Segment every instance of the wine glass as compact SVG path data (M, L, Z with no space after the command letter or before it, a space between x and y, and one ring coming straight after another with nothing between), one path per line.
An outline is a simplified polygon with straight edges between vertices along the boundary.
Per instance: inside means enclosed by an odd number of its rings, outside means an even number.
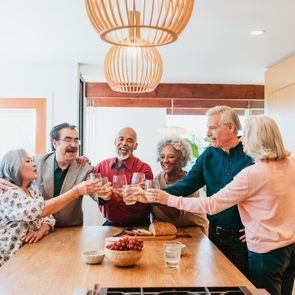
M139 187L130 185L126 185L125 187L124 185L123 196L123 201L124 201L126 205L134 205L137 201L138 197L137 196L138 190L139 192Z
M109 182L108 177L102 177L102 186L103 186Z
M112 187L113 185L113 191L118 194L121 195L122 195L123 191L123 187L127 185L127 180L125 175L114 175L113 178Z
M149 191L152 189L160 189L160 185L157 179L152 179L154 180L146 180L145 183L145 193L146 197L149 202L153 202L154 200L154 199L151 192Z
M143 173L135 172L134 174L133 172L131 183L132 185L136 185L143 184L145 181L145 174Z
M97 180L99 185L101 186L102 184L103 186L102 181L102 177L101 173L95 172L97 173L92 172L91 174L90 172L88 179L92 181L95 180Z
M99 191L98 193L101 198L102 196L102 198L106 196L111 190L112 189L109 182L108 177L102 177L101 181L102 185L102 186Z

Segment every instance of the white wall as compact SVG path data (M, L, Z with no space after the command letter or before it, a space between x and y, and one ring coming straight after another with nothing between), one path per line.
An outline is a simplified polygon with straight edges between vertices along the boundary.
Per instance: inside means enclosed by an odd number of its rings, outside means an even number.
M154 174L158 173L161 169L159 164L156 160L156 147L160 137L158 129L165 126L166 122L166 110L158 108L157 109L149 108L100 108L88 107L86 111L85 141L85 153L91 160L94 166L104 159L115 156L114 140L119 130L124 127L131 127L136 130L138 137L138 149L134 151L134 155L150 165ZM84 217L84 224L101 224L103 219L94 202L88 198L84 198L83 204L84 212L89 212Z
M158 129L166 125L166 110L158 108L102 108L88 107L86 116L85 137L85 154L90 157L93 164L94 165L104 159L115 156L114 140L119 130L124 127L131 127L137 132L138 140L138 147L136 151L134 151L135 156L140 158L141 160L150 164L154 173L158 172L160 169L159 165L156 161L156 146L160 136Z

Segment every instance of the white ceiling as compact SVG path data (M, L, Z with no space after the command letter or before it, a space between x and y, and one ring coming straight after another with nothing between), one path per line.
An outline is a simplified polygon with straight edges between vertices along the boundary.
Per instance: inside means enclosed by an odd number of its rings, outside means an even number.
M196 0L193 15L186 29L175 43L158 48L163 58L164 67L163 82L220 83L249 84L263 84L265 69L295 53L295 0ZM16 0L12 1L0 0L0 62L76 62L82 64L81 71L86 81L105 81L102 74L104 57L111 46L101 40L88 19L83 0ZM249 32L257 29L263 29L267 33L259 37L250 36Z

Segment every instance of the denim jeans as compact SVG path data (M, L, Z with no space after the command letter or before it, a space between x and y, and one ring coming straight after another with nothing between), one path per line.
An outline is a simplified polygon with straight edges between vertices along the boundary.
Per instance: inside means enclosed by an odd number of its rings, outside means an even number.
M217 233L209 229L209 238L230 261L247 277L249 277L248 268L248 250L246 244L246 243L240 241L238 236L226 237L221 236L223 235L218 235Z
M267 253L261 254L249 251L249 273L251 282L258 288L263 288L267 290L271 295L291 295L293 287L295 275L295 244L291 244L291 245L281 248L272 251Z

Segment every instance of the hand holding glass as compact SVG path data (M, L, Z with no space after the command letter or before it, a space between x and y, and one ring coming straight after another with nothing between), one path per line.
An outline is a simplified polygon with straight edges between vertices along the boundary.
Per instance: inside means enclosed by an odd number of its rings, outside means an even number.
M89 174L89 180L93 181L96 180L98 181L99 185L102 185L102 175L99 173L95 173L93 172Z
M124 201L126 205L133 205L137 202L138 198L139 189L140 189L139 187L135 186L126 185L124 188L123 195L123 201Z
M114 175L113 178L113 190L117 195L122 196L123 192L123 187L127 185L127 180L125 175Z
M154 198L152 194L149 190L152 189L160 189L160 186L158 180L154 179L155 180L146 180L145 183L145 188L146 194L145 192L146 198L149 202L153 202L154 200Z
M101 179L101 183L102 185L100 189L97 193L100 197L106 200L109 200L111 196L108 197L108 196L112 189L111 184L108 180L108 178L106 177L102 177Z

